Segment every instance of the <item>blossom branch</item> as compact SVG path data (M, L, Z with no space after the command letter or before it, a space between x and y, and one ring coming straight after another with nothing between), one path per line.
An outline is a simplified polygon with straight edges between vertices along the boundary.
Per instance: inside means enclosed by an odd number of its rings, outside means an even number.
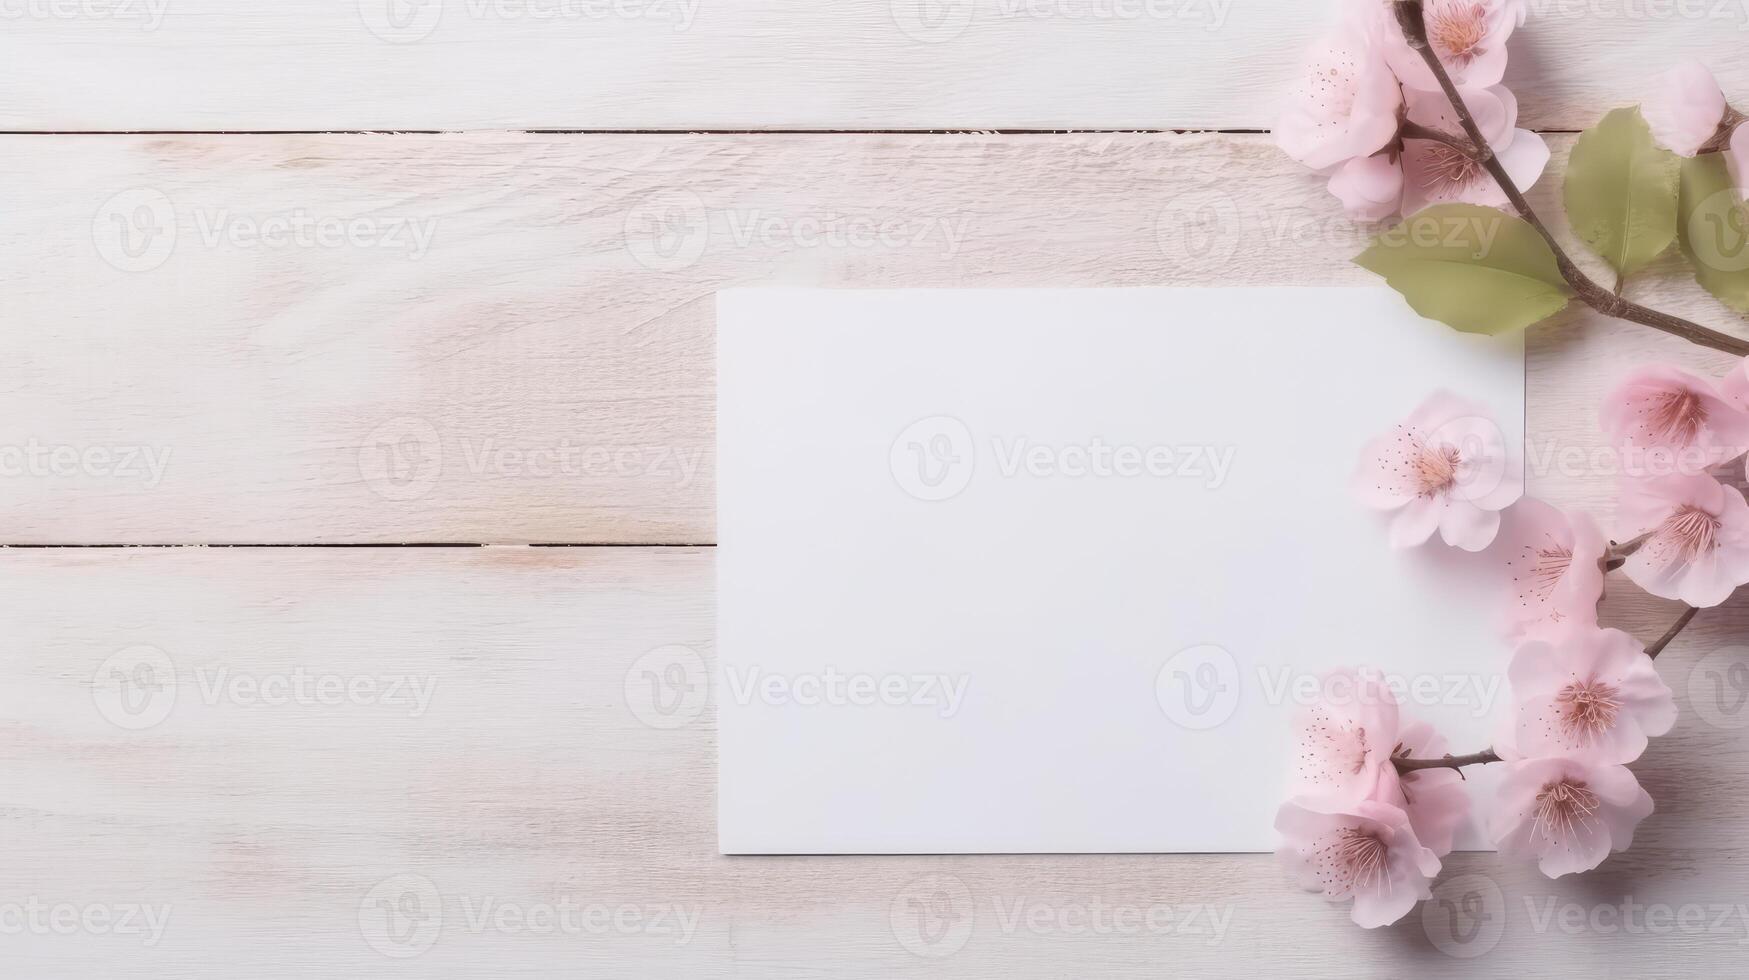
M1423 125L1407 119L1400 124L1400 139L1414 139L1435 142L1446 146L1470 159L1476 159L1476 152L1472 145L1465 139L1453 136L1435 128Z
M1560 274L1584 303L1605 315L1652 327L1701 345L1740 357L1749 356L1749 341L1632 302L1590 279L1578 268L1526 200L1496 156L1429 41L1424 19L1424 0L1394 0L1394 12L1409 45L1428 66L1454 110L1465 133L1474 148L1473 158L1482 165L1497 183L1518 215L1531 225L1551 248Z
M1392 760L1399 774L1405 774L1424 769L1447 768L1460 771L1463 766L1485 764L1501 761L1501 757L1492 748L1460 756L1447 755L1437 758L1418 758L1396 757ZM1688 624L1699 610L1695 607L1688 607L1677 620L1661 637L1645 648L1648 658L1655 659Z
M1625 563L1626 559L1636 553L1651 537L1654 532L1649 531L1620 544L1612 542L1603 557L1599 559L1599 565L1606 572L1618 568Z
M1501 761L1500 757L1491 749L1460 756L1446 755L1439 758L1425 758L1421 759L1401 757L1392 759L1400 775L1419 770L1441 768L1459 770L1464 766L1475 764L1485 764Z
M1698 607L1691 607L1686 609L1669 629L1658 639L1646 647L1646 654L1651 658L1656 658L1668 645L1688 624L1698 611Z
M1701 154L1726 151L1729 147L1732 135L1736 127L1746 119L1743 113L1727 105L1722 119L1714 135L1697 150L1697 154Z

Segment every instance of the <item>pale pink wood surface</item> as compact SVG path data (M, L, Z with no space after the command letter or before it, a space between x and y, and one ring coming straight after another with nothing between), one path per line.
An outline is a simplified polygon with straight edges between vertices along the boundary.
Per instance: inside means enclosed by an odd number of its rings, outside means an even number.
M1722 977L1747 941L1744 785L1749 778L1749 741L1692 711L1635 766L1659 804L1630 851L1591 876L1553 881L1484 853L1451 858L1452 902L1474 889L1495 932L1448 940L1443 908L1370 933L1351 926L1342 911L1291 888L1269 855L725 858L715 854L713 701L722 690L685 691L661 667L713 661L713 551L708 549L254 549L10 550L0 562L0 619L12 627L0 666L0 784L6 787L0 902L169 909L163 935L5 934L0 956L9 976L33 978L435 977L1114 976L1519 977L1523 976ZM1686 706L1693 667L1749 624L1741 606L1706 613L1666 654L1664 672ZM1670 613L1649 603L1609 604L1606 614L1642 635L1656 633ZM1616 927L1607 917L1624 906L1669 917L1649 934ZM389 933L375 901L407 895L402 932ZM589 927L586 910L634 908L624 926ZM136 680L144 663L161 668L123 704L114 671ZM578 909L568 930L556 911L567 900Z
M35 448L0 489L7 543L167 543L440 542L707 543L714 540L713 291L743 284L916 287L1374 282L1348 260L1367 243L1319 185L1257 135L1109 135L1039 136L72 136L0 138L0 213L8 214L0 354L12 375L0 393L0 444ZM1632 363L1659 356L1722 372L1727 361L1651 331L1574 309L1532 332L1529 376L1532 447L1555 464L1598 447L1597 397ZM1742 320L1701 291L1669 260L1632 293L1727 330ZM1585 457L1577 468L1536 473L1537 486L1556 499L1606 505L1615 482ZM1534 197L1554 213L1555 181L1543 180ZM1553 137L1559 169L1571 138Z

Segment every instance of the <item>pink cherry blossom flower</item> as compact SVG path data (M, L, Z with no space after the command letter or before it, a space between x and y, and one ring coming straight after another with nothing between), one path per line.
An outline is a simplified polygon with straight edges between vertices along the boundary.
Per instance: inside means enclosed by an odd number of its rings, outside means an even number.
M1749 357L1737 362L1716 384L1717 393L1739 409L1749 412Z
M1423 16L1429 41L1451 79L1459 86L1482 87L1496 85L1503 79L1507 61L1507 42L1514 30L1525 23L1527 8L1523 0L1426 0ZM1432 92L1439 91L1438 81L1419 53L1409 46L1397 21L1392 0L1359 0L1360 18L1378 32L1385 59L1405 87Z
M1725 97L1711 72L1698 60L1688 59L1658 78L1653 94L1641 105L1641 113L1657 143L1684 157L1692 157L1714 136L1725 117L1727 106Z
M1658 676L1641 643L1618 629L1573 629L1554 642L1535 640L1522 645L1514 655L1508 674L1514 699L1515 751L1529 757L1566 756L1607 764L1631 763L1644 751L1648 738L1666 734L1675 722L1677 711L1672 693Z
M1396 136L1401 95L1397 82L1360 29L1348 24L1311 47L1299 82L1292 89L1288 107L1275 128L1276 143L1294 160L1324 173L1352 159L1368 157L1390 143Z
M1380 675L1373 670L1339 669L1321 679L1319 701L1295 713L1294 734L1297 759L1296 778L1292 794L1349 805L1374 796L1382 773L1395 771L1390 761L1398 740L1398 703Z
M1440 859L1417 839L1406 814L1398 807L1370 800L1344 806L1298 800L1282 805L1275 823L1285 840L1277 853L1302 888L1321 892L1329 902L1353 901L1351 917L1360 926L1372 929L1403 918L1419 901L1430 897L1430 879L1439 872Z
M1458 771L1448 768L1422 769L1399 775L1393 763L1382 771L1376 798L1405 810L1418 841L1442 858L1452 850L1456 831L1470 815L1470 796ZM1416 722L1404 727L1399 734L1392 758L1437 758L1449 753L1447 742L1428 723Z
M1677 472L1695 474L1749 451L1749 414L1706 380L1670 366L1654 365L1635 370L1605 397L1600 413L1601 425L1614 444L1628 452L1627 471L1635 475Z
M1543 758L1507 763L1507 772L1501 786L1492 835L1501 855L1510 860L1536 859L1542 872L1551 878L1595 868L1612 852L1629 848L1636 825L1653 811L1653 802L1628 769L1618 765L1600 765L1569 758Z
M1341 165L1329 180L1328 189L1343 205L1350 217L1360 221L1379 221L1399 213L1402 196L1404 177L1401 165L1389 156L1381 154L1368 157L1352 159Z
M1749 582L1749 506L1739 491L1705 475L1672 475L1625 482L1618 506L1618 518L1625 538L1650 535L1622 566L1629 578L1650 594L1706 608L1723 602L1739 585Z
M1402 209L1405 216L1435 203L1460 202L1499 207L1509 203L1504 191L1481 164L1456 147L1435 140L1404 139L1401 162L1405 175ZM1540 178L1550 158L1547 144L1536 133L1515 128L1518 102L1506 88L1498 86L1486 89L1460 89L1460 95L1512 181L1521 190L1526 190ZM1468 142L1454 109L1442 93L1410 90L1406 94L1408 120Z
M1600 562L1606 551L1606 541L1593 520L1584 511L1567 514L1542 501L1525 496L1511 509L1504 534L1508 534L1507 560L1514 594L1508 615L1508 637L1514 640L1547 638L1569 628L1596 626L1596 606L1602 595L1604 575Z
M1478 552L1493 542L1501 522L1499 511L1519 499L1523 486L1522 467L1510 457L1503 431L1482 409L1441 390L1424 402L1405 422L1366 445L1353 483L1356 495L1368 506L1394 512L1389 539L1393 548L1423 544L1437 529L1447 545Z

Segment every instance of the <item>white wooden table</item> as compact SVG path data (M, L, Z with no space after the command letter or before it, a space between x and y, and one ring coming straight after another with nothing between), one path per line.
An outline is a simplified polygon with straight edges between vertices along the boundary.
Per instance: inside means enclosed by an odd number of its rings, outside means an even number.
M17 978L1062 976L1706 976L1740 972L1749 943L1749 734L1688 708L1717 682L1695 666L1749 628L1743 603L1704 613L1660 662L1686 713L1635 767L1659 803L1632 850L1586 878L1552 882L1483 854L1454 856L1446 907L1370 933L1288 885L1269 856L724 858L715 854L712 714L705 689L649 684L649 666L709 664L713 630L713 291L730 284L981 286L1360 282L1361 233L1263 135L1300 46L1334 16L1334 2L1175 0L588 0L18 0L0 5L0 515L0 598L0 975ZM1681 53L1708 58L1741 103L1749 98L1741 6L1550 1L1516 42L1513 76L1526 123L1549 133L1559 174L1573 136ZM1645 330L1571 310L1530 338L1531 441L1548 452L1596 448L1597 396L1630 363L1662 357L1721 372L1726 363ZM1746 328L1667 263L1634 294L1724 329ZM1608 516L1613 476L1585 463L1535 474L1534 491ZM1605 613L1645 637L1673 617L1668 604L1619 597Z

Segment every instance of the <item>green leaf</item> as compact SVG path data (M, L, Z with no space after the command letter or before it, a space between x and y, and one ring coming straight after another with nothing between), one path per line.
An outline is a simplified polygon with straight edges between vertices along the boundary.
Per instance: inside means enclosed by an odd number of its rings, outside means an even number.
M1663 252L1676 237L1680 158L1656 144L1637 107L1614 110L1579 138L1572 152L1564 186L1564 200L1573 229L1622 276L1632 274Z
M1749 312L1749 217L1735 188L1722 153L1710 153L1686 160L1682 163L1679 207L1681 248L1693 267L1696 280L1712 294L1736 310Z
M1380 235L1372 246L1355 259L1356 263L1380 275L1405 298L1416 312L1466 332L1497 334L1524 328L1561 310L1573 293L1560 274L1552 251L1534 228L1518 217L1488 207L1466 204L1442 204L1423 209Z

